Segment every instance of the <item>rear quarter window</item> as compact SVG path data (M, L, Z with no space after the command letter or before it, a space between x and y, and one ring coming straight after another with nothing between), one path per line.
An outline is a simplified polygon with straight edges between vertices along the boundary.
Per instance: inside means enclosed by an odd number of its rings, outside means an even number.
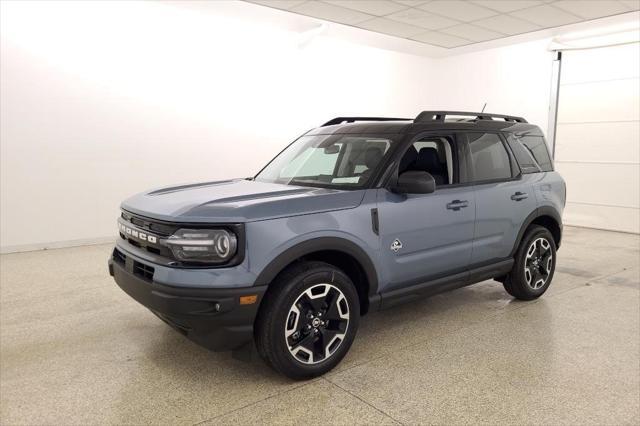
M508 140L514 154L524 174L525 173L532 173L540 171L553 171L553 166L545 140L542 136L535 136L525 135L523 136L509 135Z

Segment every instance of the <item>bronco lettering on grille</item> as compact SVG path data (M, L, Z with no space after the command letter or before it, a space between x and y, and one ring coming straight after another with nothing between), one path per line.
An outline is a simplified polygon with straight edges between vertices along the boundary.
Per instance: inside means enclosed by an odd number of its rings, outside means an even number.
M120 232L127 236L128 236L144 241L154 244L158 243L157 242L157 237L127 226L121 223L118 223L119 228Z

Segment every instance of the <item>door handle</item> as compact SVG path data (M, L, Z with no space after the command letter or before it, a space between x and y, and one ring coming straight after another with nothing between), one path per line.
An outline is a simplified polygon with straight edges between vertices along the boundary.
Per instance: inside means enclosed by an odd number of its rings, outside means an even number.
M446 207L451 210L457 211L468 206L468 201L464 200L453 200L453 201L447 204Z
M510 196L511 200L518 201L524 200L524 199L528 198L528 194L527 193L519 192L519 191L514 194Z

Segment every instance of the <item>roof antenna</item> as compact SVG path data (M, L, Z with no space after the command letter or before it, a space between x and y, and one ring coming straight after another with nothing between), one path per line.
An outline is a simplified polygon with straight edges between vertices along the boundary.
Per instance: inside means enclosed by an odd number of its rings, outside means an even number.
M485 102L483 107L481 111L481 113L483 113L486 107L487 103Z

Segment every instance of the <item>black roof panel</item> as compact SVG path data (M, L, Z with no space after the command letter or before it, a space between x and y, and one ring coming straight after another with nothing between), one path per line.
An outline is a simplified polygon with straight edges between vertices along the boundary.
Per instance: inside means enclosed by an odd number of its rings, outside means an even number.
M413 134L425 131L451 131L455 130L478 131L500 131L521 134L527 134L539 136L543 136L539 127L533 124L508 121L490 120L446 120L444 121L435 121L414 123L413 121L373 121L369 122L365 121L324 126L310 130L306 135L338 134Z

